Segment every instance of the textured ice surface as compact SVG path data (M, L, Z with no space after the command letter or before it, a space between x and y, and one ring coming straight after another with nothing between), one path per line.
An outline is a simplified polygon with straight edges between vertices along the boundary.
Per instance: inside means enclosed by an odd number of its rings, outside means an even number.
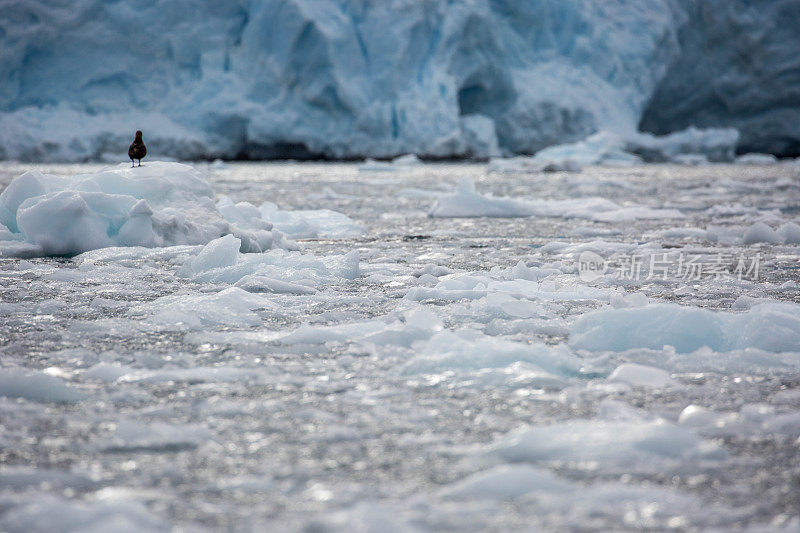
M489 172L487 165L420 164L407 157L386 173L359 169L357 164L199 164L218 197L212 207L233 230L195 245L102 247L73 257L0 257L0 530L331 530L428 531L750 529L797 531L800 421L798 247L794 238L800 187L791 165L651 165L611 168L588 165L579 172ZM476 185L471 199L520 203L532 212L521 217L429 217L434 202L451 196L461 180ZM760 253L759 276L650 275L652 257L677 261L678 255L732 268ZM96 176L100 165L27 167L0 164L0 185L32 169L68 182L73 175ZM293 234L287 221L315 237L261 252L243 251L247 235L257 244L267 231L286 245ZM579 268L580 255L591 252L608 261L606 273L588 279ZM760 222L780 237L778 241L745 243L745 233ZM633 255L641 258L638 278L621 270ZM642 212L682 214L665 218L640 217ZM358 224L366 234L338 232Z
M310 157L314 155L392 157L412 152L431 156L529 154L550 145L575 142L601 129L629 135L640 126L663 135L693 126L739 128L746 151L798 154L797 57L799 16L791 0L766 1L744 5L723 1L669 0L590 2L577 0L448 2L346 2L297 0L223 4L208 0L187 7L164 0L146 0L133 7L83 1L64 5L48 0L4 4L0 23L0 158L37 161L123 159L133 131L143 129L151 157Z

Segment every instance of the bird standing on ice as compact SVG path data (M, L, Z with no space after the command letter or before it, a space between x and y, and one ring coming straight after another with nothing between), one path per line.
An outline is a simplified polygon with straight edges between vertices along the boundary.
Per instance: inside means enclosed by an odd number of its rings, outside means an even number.
M138 130L140 131L136 131L135 138L133 142L130 146L128 152L129 157L132 161L132 168L134 165L134 159L139 159L139 166L141 166L141 159L146 156L147 150L145 145L142 139L142 131Z

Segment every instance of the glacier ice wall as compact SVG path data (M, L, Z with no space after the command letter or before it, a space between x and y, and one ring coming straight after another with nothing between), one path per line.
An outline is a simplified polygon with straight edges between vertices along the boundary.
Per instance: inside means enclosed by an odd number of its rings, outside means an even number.
M641 126L644 130L662 134L692 126L724 126L737 128L742 133L738 149L742 152L769 152L781 156L800 156L800 3L796 0L732 0L721 2L710 2L706 0L685 1L687 22L678 33L682 52L672 64L643 114Z
M648 129L668 129L693 113L658 116L655 104L684 89L682 85L669 92L670 75L706 53L691 46L693 33L705 31L702 23L691 20L698 8L689 0L621 0L613 2L582 0L545 0L525 3L514 0L394 0L386 3L363 0L247 0L220 2L209 0L139 0L135 2L88 0L9 0L0 4L0 158L31 160L71 160L113 158L125 153L132 131L143 128L151 155L178 157L379 157L411 152L436 157L534 152L550 144L574 141L602 128L624 134L634 132L645 114ZM742 117L773 112L774 97L754 92ZM761 9L747 30L757 34L762 22L776 24L780 9ZM800 128L796 121L777 124L774 137L797 140ZM728 110L721 107L702 116L708 124L733 120ZM794 81L790 70L774 82L786 93ZM722 46L720 60L736 65L742 59ZM721 18L710 29L725 36L727 19ZM775 43L797 44L798 34L776 38ZM745 73L739 80L746 90L754 86ZM725 7L730 0L716 0L704 3ZM703 37L713 44L720 40L713 35Z

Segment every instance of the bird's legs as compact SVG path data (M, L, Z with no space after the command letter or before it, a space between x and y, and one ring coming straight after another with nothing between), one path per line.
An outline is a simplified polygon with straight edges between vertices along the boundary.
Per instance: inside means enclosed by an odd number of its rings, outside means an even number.
M132 161L132 167L131 167L132 169L135 165L135 162L133 158Z

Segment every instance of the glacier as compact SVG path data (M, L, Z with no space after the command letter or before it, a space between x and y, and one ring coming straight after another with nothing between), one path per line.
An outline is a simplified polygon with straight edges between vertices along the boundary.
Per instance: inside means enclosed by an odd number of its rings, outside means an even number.
M133 6L117 2L33 0L4 2L0 7L0 159L31 161L122 160L133 130L143 129L152 158L380 158L412 153L428 158L479 157L534 153L550 145L577 142L602 129L627 138L641 131L665 134L695 126L739 129L741 136L737 149L787 156L800 154L800 59L800 10L792 0L746 2L682 0L595 2L584 0L516 2L510 0L434 1L399 0L395 2L282 0L224 2L144 0Z

